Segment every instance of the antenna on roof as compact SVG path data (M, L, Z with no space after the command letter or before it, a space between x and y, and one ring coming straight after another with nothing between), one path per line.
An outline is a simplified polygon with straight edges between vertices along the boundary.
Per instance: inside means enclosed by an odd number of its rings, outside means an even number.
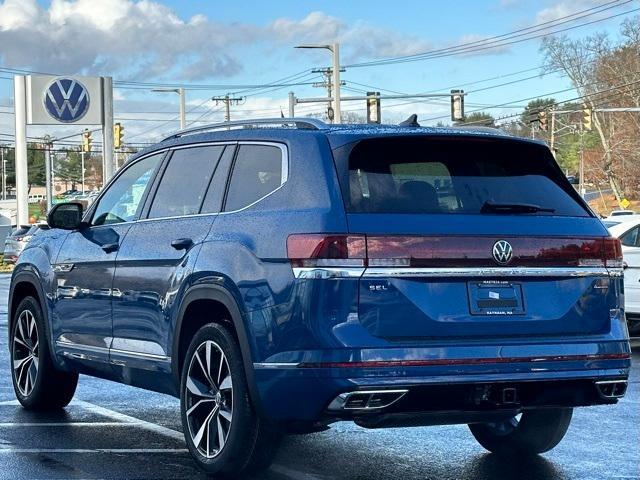
M412 114L405 120L399 123L399 126L406 127L420 127L420 125L417 120L417 116L416 114Z

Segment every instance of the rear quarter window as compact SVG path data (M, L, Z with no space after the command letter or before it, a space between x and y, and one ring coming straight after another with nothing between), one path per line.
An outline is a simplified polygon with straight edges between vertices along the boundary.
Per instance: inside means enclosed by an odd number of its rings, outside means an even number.
M387 213L480 214L485 204L511 205L518 204L534 205L550 211L534 213L538 215L550 215L590 217L590 212L583 205L578 195L557 166L548 149L544 146L512 140L466 137L425 137L391 137L367 139L338 149L335 154L347 211L354 213Z

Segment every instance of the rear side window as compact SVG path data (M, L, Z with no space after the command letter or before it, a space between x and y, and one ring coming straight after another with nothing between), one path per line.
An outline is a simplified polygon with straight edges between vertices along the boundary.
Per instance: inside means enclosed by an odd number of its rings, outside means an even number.
M155 218L190 215L199 213L206 191L219 159L225 146L205 146L175 150L162 177L149 212L148 218Z
M228 190L225 206L225 211L234 211L248 206L279 188L282 182L282 163L283 159L282 150L276 146L264 145L240 145L234 166Z
M516 141L461 137L452 138L432 137L389 137L362 140L350 149L344 147L336 152L336 160L343 168L342 186L348 211L355 213L419 213L478 214L487 212L487 206L522 205L536 206L544 210L535 214L589 217L590 213L580 204L575 191L568 182L545 147Z
M640 227L635 227L623 234L620 238L622 245L633 247L637 247L640 246Z

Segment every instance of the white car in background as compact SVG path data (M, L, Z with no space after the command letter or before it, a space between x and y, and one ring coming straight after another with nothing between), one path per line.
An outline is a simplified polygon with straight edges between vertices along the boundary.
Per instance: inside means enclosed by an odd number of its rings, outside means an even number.
M630 332L634 336L640 336L640 217L636 215L631 220L627 217L626 221L608 227L611 235L620 239L622 246L623 258L626 266L624 271L625 309Z

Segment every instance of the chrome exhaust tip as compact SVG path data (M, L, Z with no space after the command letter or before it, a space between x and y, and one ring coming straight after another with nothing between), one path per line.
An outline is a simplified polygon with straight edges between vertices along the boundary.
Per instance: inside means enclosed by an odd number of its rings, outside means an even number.
M328 410L335 411L363 411L383 409L393 404L402 398L409 390L403 389L401 390L376 390L358 391L343 393L337 396L329 405Z
M607 380L605 381L596 381L595 385L599 395L603 398L608 399L615 399L623 397L626 393L628 382L627 380Z

